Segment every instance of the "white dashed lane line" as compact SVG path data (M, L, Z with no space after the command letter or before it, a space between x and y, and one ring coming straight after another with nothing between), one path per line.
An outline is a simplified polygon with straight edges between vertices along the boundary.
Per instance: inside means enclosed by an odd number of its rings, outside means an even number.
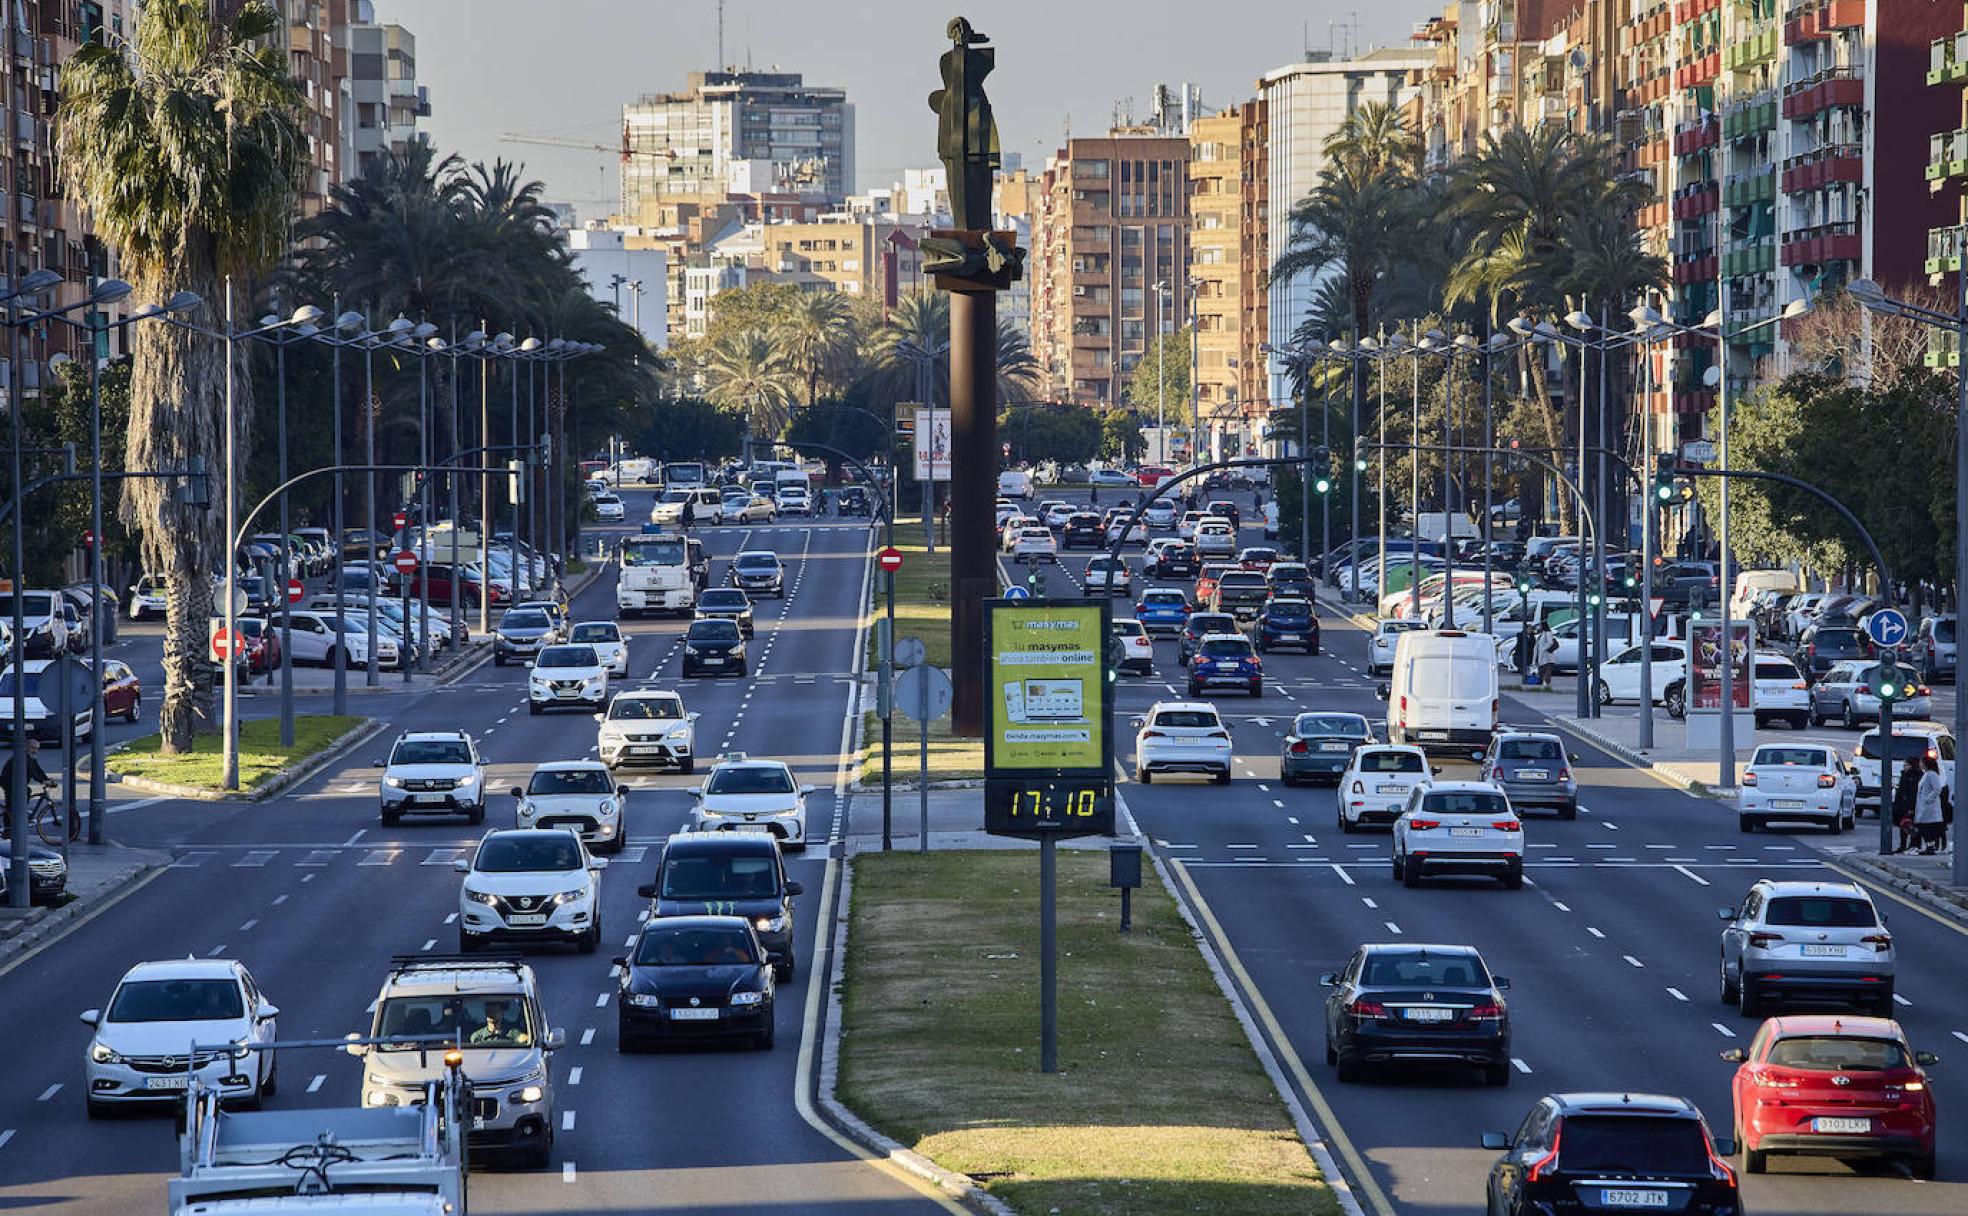
M577 1179L577 1172L575 1163L571 1161L563 1162L562 1173L562 1179L564 1183L571 1184L575 1183Z
M571 1086L578 1086L581 1082L584 1070L581 1066L574 1066L569 1071L567 1084Z
M1531 1068L1520 1058L1513 1057L1511 1063L1521 1073L1528 1075L1532 1072Z
M36 1102L45 1103L51 1100L63 1087L62 1083L57 1083L50 1086L46 1089L37 1097Z
M1623 960L1631 966L1635 968L1643 968L1644 964L1639 960L1630 954L1622 956Z
M1718 1022L1712 1022L1711 1026L1723 1036L1732 1038L1736 1037L1735 1032L1725 1025Z
M318 1092L322 1087L327 1079L325 1074L317 1074L310 1081L305 1090L311 1094Z
M1665 989L1676 1001L1688 1002L1689 998L1676 987L1670 986Z

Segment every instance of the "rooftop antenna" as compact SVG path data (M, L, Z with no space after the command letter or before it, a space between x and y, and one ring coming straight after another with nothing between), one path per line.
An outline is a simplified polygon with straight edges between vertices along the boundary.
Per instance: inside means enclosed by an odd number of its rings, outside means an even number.
M729 66L725 58L724 26L725 0L718 0L716 9L717 17L717 68L722 71Z

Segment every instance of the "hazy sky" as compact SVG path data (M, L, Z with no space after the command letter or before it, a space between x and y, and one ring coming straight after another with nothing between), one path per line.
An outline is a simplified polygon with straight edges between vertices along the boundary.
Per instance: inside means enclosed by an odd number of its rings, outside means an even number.
M802 72L808 82L844 87L856 108L857 168L861 189L899 179L903 168L934 164L935 119L925 99L940 84L935 59L947 46L945 23L960 11L998 47L998 66L988 82L1004 145L1034 167L1059 144L1068 125L1081 134L1099 134L1110 124L1116 103L1132 97L1135 115L1145 116L1154 84L1197 83L1210 110L1250 97L1259 74L1300 59L1300 49L1401 44L1417 21L1442 8L1438 0L1392 0L1374 5L1340 0L945 0L726 0L725 58L737 64ZM576 201L585 218L603 214L616 195L617 156L500 141L506 132L619 146L621 103L643 92L680 90L687 72L712 67L717 56L715 0L375 0L379 20L401 22L417 37L419 78L431 90L433 113L426 126L439 148L474 159L517 158L548 185L549 198Z

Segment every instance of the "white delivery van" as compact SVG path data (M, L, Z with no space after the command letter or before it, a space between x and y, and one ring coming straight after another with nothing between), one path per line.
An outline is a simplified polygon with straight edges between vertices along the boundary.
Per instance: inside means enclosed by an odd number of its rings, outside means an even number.
M1737 619L1747 619L1751 602L1763 591L1797 591L1802 588L1795 572L1778 569L1745 569L1738 572L1731 601L1732 615Z
M773 477L776 491L792 486L810 493L812 488L812 479L807 471L798 467L781 467L774 470Z
M1460 630L1412 630L1398 635L1389 683L1386 687L1388 742L1418 745L1424 748L1464 752L1487 747L1498 725L1500 709L1496 661L1496 639L1489 634Z
M1033 475L1028 471L1008 470L999 473L997 494L1004 498L1021 498L1029 501L1036 497L1036 492Z

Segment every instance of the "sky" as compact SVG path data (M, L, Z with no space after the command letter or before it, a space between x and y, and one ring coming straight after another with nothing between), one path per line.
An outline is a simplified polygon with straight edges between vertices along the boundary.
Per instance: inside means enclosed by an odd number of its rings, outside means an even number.
M1259 75L1300 59L1300 47L1354 49L1403 44L1415 24L1441 8L1440 0L1323 0L944 0L725 0L725 58L734 64L802 72L809 83L844 87L855 109L858 189L899 181L904 168L934 166L935 117L928 107L949 18L961 11L998 49L998 65L987 83L1005 148L1038 169L1067 133L1102 134L1126 98L1144 119L1155 83L1200 85L1206 111L1253 97ZM472 159L520 159L553 201L574 201L584 218L601 218L617 195L615 154L503 142L506 133L619 146L621 104L641 93L682 90L688 72L712 67L717 57L716 0L377 0L378 20L401 23L416 36L419 80L430 89L433 112L424 125L439 149Z

